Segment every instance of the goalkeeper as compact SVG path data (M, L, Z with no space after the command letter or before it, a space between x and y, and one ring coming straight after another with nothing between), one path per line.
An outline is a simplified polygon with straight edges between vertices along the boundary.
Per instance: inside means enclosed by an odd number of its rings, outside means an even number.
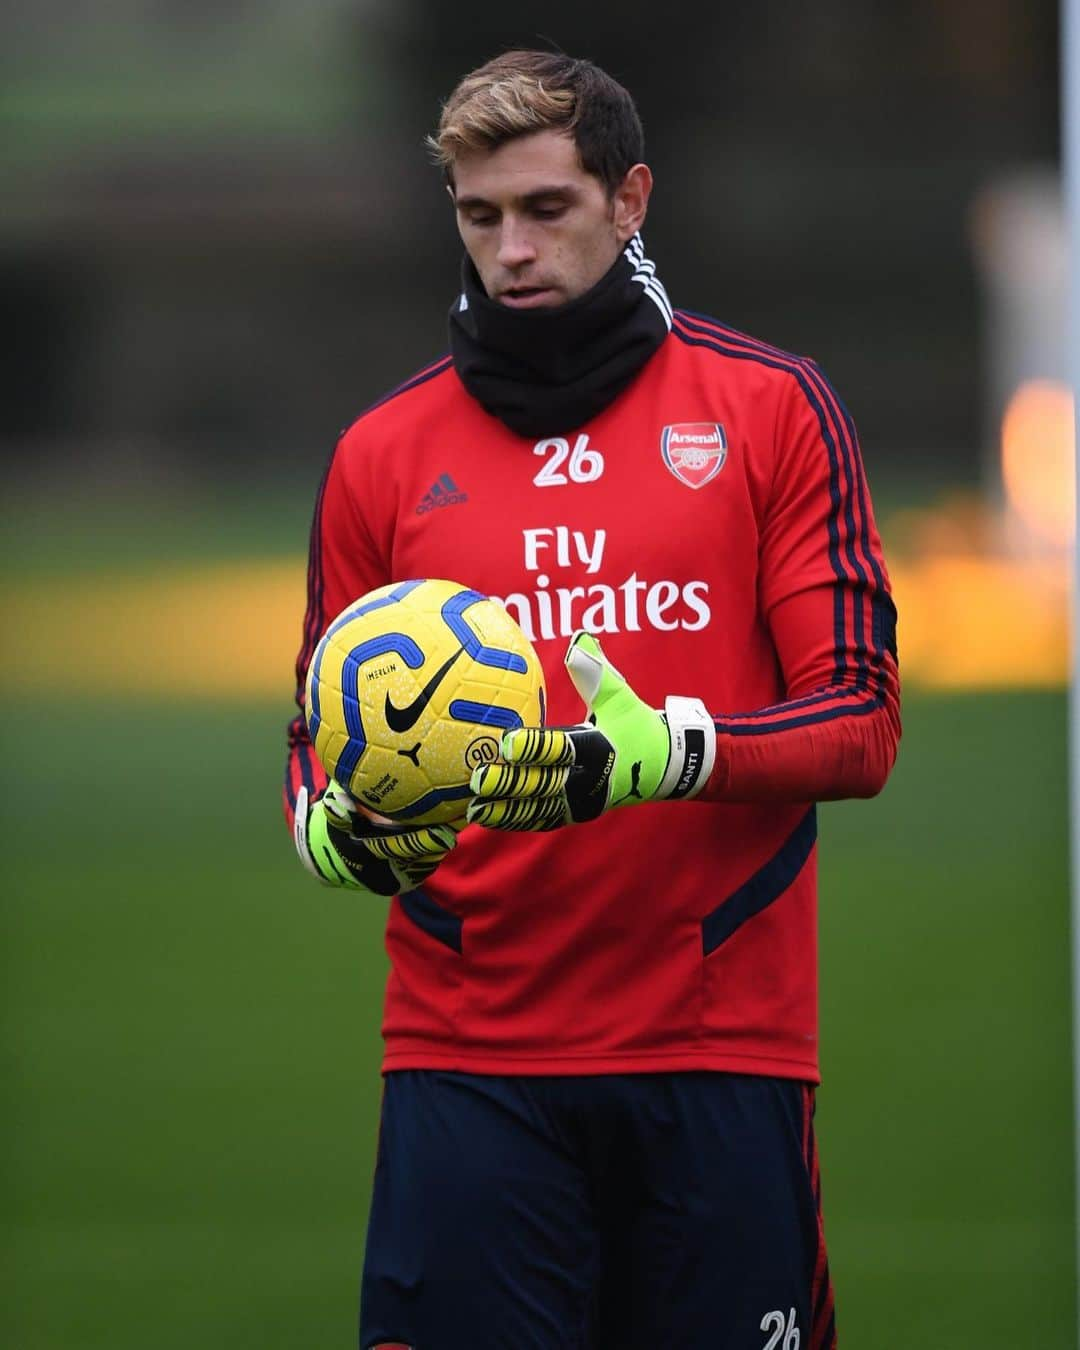
M365 904L388 896L384 1096L361 1298L361 1350L534 1350L835 1346L835 1328L813 1115L817 1084L817 801L878 793L891 771L900 733L895 615L853 421L816 365L671 304L640 236L653 186L630 94L595 65L555 53L509 52L466 76L450 96L432 141L466 253L449 318L450 350L369 409L340 436L317 499L285 794L285 807L304 866ZM327 622L357 596L392 581L444 575L499 598L535 643L548 683L546 726L505 731L498 760L474 772L466 824L415 828L372 824L320 771L303 720L304 675Z

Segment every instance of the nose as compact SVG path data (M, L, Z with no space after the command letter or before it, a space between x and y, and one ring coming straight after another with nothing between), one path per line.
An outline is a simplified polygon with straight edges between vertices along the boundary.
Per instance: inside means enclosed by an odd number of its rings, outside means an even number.
M530 238L527 224L508 215L503 218L501 224L497 260L499 265L509 270L515 270L535 260L536 250Z

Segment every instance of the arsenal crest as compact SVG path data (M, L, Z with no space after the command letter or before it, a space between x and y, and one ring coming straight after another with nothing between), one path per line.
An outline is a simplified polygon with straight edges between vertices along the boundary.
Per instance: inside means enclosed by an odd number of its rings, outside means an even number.
M723 467L727 457L727 441L722 424L698 423L683 423L664 427L661 438L661 452L664 463L674 476L687 486L696 489L701 488L715 477Z

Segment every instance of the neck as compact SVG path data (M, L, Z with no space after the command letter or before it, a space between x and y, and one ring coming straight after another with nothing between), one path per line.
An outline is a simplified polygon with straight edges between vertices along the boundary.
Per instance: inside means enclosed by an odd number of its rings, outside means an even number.
M468 391L490 412L520 434L532 436L559 434L578 427L605 408L656 350L671 327L671 306L637 234L593 287L560 307L518 311L490 300L470 259L463 263L463 289L450 314L450 339L455 365Z

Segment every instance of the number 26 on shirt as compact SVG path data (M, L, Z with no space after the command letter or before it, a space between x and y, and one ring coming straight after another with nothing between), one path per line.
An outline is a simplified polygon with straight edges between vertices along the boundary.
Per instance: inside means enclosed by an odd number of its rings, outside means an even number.
M587 434L580 434L572 447L566 438L557 437L541 440L533 446L534 455L545 457L545 461L534 477L533 482L538 487L564 485L568 483L588 483L598 480L604 472L604 460L601 452L589 448Z

